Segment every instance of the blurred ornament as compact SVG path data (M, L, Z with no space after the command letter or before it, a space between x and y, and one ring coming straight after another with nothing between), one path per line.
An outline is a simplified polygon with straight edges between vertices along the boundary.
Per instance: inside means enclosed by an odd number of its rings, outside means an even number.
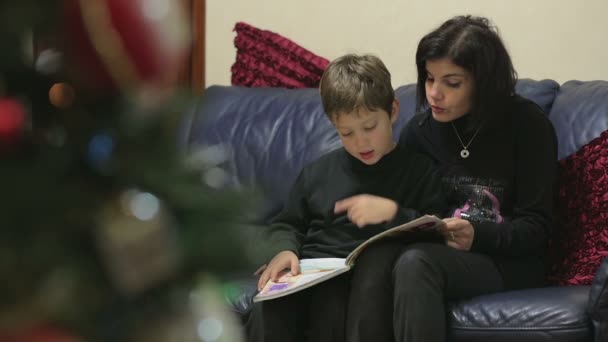
M65 38L69 43L66 57L73 60L75 74L81 76L79 81L97 94L118 91L139 98L160 100L147 93L158 93L162 98L175 83L181 65L190 44L188 34L188 18L184 15L182 2L167 0L135 0L131 1L117 0L64 0Z
M16 142L24 128L26 120L26 111L23 105L17 100L10 98L0 98L0 143L11 143Z
M57 147L62 147L66 144L67 138L67 134L66 130L63 126L57 125L53 125L45 130L43 134L44 140L49 145Z
M228 147L220 144L216 145L208 146L203 146L185 156L182 162L185 168L191 170L195 170L201 173L201 180L208 186L214 189L220 189L228 185L230 178L229 174L225 169L230 160L230 151Z
M35 61L35 69L39 72L43 74L50 75L58 73L61 69L63 56L61 52L51 48L48 48L41 51L38 55Z
M111 160L116 147L116 141L110 134L100 133L93 136L89 142L86 151L86 159L91 166L97 171L105 174L111 171Z
M238 319L232 311L228 309L227 303L224 299L222 287L218 281L213 277L208 274L201 276L197 285L192 292L190 297L191 307L197 321L197 330L200 341L207 342L219 342L244 341L242 328Z
M49 99L52 105L56 107L61 109L65 109L69 107L73 104L75 97L75 91L73 87L69 84L64 82L59 82L61 83L56 83L50 88L49 93Z
M23 342L80 342L82 340L66 331L59 328L48 325L41 325L39 326L35 326L20 332L9 335L4 335L0 334L0 341Z
M172 293L171 300L165 303L163 309L154 311L154 315L146 318L140 326L134 326L131 332L130 342L164 342L169 341L192 342L235 342L244 341L244 332L239 319L223 299L220 282L208 273L202 273L188 287Z
M179 253L175 228L169 213L155 195L134 189L130 189L122 193L118 199L107 204L100 214L95 235L104 262L115 285L120 292L129 296L138 294L167 280L178 271Z

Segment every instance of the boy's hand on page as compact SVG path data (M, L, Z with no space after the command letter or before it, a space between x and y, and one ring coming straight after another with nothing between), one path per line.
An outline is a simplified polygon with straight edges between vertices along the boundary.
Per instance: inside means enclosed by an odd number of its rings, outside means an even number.
M263 272L259 279L258 284L258 290L261 290L266 284L269 280L276 281L278 280L282 272L286 269L291 269L290 273L293 275L296 275L300 273L299 260L296 254L291 251L282 251L275 256L269 263Z
M335 202L334 212L337 213L347 212L348 219L360 228L370 224L377 224L392 220L396 215L398 208L397 203L389 199L377 196L367 194L357 195Z
M468 251L470 250L473 242L475 232L474 228L470 222L466 220L459 218L447 218L442 220L446 223L444 234L446 237L446 244L451 247L461 250Z

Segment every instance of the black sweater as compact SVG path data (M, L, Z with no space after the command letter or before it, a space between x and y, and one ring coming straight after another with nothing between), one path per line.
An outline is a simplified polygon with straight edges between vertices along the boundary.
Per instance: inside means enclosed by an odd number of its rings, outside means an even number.
M501 269L508 287L517 287L517 278L536 272L541 266L539 257L544 252L553 223L553 198L557 167L557 141L554 129L547 117L535 103L515 95L503 114L496 114L491 122L485 123L468 148L470 155L467 159L460 157L462 146L451 123L436 122L429 111L416 115L401 132L400 144L429 156L439 165L443 183L447 187L451 211L445 216L469 217L475 230L472 252L480 252L493 256ZM466 115L452 122L465 145L470 141L476 131L468 130L470 118Z
M395 225L406 222L427 213L438 214L445 209L445 201L441 189L441 180L431 161L427 158L398 146L374 165L366 165L350 155L342 148L328 153L303 169L295 181L286 204L278 216L273 219L270 229L270 252L271 256L281 251L288 250L292 251L301 258L332 257L345 257L357 246L370 237ZM359 228L348 220L346 213L334 214L334 206L336 201L358 194L369 194L384 197L396 201L399 206L397 214L391 222Z

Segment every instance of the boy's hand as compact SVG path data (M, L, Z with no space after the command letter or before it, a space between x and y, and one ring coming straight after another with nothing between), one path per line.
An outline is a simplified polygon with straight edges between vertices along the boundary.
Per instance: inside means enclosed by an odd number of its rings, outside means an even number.
M261 275L258 282L258 290L261 290L266 284L269 280L276 281L278 280L281 273L284 269L290 268L292 275L296 275L300 273L299 260L295 253L291 251L282 251L275 256L264 270Z
M442 220L446 223L446 227L444 233L446 237L446 244L451 247L457 249L466 251L470 251L473 241L475 232L474 228L470 222L466 220L459 218L453 218L447 218Z
M389 199L377 196L365 194L350 197L336 202L334 209L334 213L339 214L337 213L347 212L348 219L360 228L370 224L377 224L392 220L396 215L398 208L397 203Z

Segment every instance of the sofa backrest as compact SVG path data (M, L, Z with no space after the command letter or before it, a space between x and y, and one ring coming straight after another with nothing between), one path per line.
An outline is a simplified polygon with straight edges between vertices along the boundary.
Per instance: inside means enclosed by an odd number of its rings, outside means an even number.
M337 135L332 125L325 115L317 89L250 88L227 86L211 86L206 90L184 126L183 142L188 151L194 151L212 146L220 146L228 153L228 162L224 166L230 176L228 186L257 186L267 200L262 209L262 221L267 219L278 212L296 176L305 165L325 153L341 146ZM549 113L559 85L551 80L538 81L523 79L517 83L517 92L533 100ZM395 125L394 133L396 140L400 131L415 112L415 84L410 84L396 88L396 95L401 104L399 117Z
M586 285L590 284L603 258L608 256L608 81L568 81L561 86L552 106L549 116L556 130L558 138L558 155L560 162L557 196L557 226L553 233L548 256L550 267L548 278L551 283L563 285Z
M253 88L225 86L212 86L206 90L183 123L182 146L188 153L210 150L223 150L226 161L221 166L229 176L224 186L257 187L265 199L260 205L258 223L265 223L279 211L292 183L302 167L326 152L340 147L339 138L323 111L318 91L313 89ZM550 266L549 278L552 283L565 284L589 284L608 247L608 149L608 81L569 81L560 86L555 81L522 79L517 83L516 92L534 101L547 113L557 132L560 173L558 188L558 201L559 227L554 232L549 254ZM400 115L394 129L395 138L415 112L415 84L410 84L395 89L400 103Z
M555 100L549 116L557 132L559 145L558 150L559 160L564 159L576 152L582 147L601 135L602 132L608 130L608 81L568 81L561 86Z
M340 143L333 127L325 116L317 89L251 88L227 86L212 86L207 89L198 104L185 133L185 143L189 150L203 149L215 145L222 146L229 154L229 161L225 167L230 175L229 186L257 186L267 200L262 209L262 215L264 220L277 212L296 176L304 165L324 153L339 147Z

